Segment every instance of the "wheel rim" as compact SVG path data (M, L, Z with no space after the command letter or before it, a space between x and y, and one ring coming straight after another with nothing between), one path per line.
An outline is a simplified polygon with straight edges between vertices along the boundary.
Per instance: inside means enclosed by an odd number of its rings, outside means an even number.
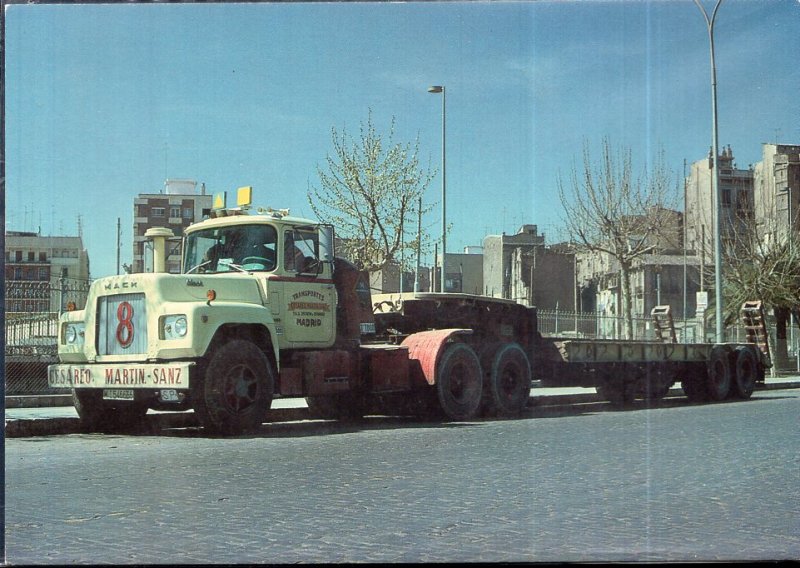
M477 388L477 382L472 371L472 368L462 362L457 362L452 369L451 377L448 390L453 399L458 403L462 404L470 400L474 396L474 392Z
M514 400L520 388L522 380L522 370L519 365L511 363L505 366L502 370L498 381L499 395L508 401Z
M236 365L226 375L222 393L224 402L228 409L235 413L239 413L251 407L256 401L258 394L258 382L257 378L250 368L245 365Z

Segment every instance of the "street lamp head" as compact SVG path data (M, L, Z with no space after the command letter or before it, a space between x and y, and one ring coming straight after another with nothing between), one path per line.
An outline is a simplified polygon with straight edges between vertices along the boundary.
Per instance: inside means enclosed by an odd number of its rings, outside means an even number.
M445 90L443 86L431 86L427 89L429 93L441 93Z

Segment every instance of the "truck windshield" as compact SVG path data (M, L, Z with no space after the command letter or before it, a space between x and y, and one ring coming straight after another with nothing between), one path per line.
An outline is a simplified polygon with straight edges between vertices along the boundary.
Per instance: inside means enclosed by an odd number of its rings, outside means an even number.
M184 273L217 273L235 271L273 271L276 266L276 253L277 233L274 227L262 223L215 228L211 228L190 233L186 238L184 262Z

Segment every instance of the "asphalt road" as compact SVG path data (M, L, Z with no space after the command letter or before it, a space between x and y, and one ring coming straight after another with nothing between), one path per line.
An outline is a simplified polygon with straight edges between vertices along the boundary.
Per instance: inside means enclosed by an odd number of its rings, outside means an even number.
M800 390L757 391L750 401L696 405L677 398L658 408L615 411L601 404L535 408L520 420L428 423L409 420L374 418L362 423L300 422L266 425L254 436L214 439L193 428L165 430L157 435L123 436L77 434L6 439L6 557L9 564L113 563L118 564L183 563L409 562L534 561L538 562L758 560L800 559L800 458L799 443Z

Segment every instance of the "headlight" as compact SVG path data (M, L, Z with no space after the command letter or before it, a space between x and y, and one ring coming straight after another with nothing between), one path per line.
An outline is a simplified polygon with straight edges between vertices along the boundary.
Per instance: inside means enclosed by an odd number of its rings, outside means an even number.
M65 344L70 345L79 345L83 343L85 334L84 328L85 328L83 323L75 324L77 323L65 323L63 339Z
M162 327L163 339L176 339L185 337L188 332L188 321L186 315L172 315L163 317L162 322Z

